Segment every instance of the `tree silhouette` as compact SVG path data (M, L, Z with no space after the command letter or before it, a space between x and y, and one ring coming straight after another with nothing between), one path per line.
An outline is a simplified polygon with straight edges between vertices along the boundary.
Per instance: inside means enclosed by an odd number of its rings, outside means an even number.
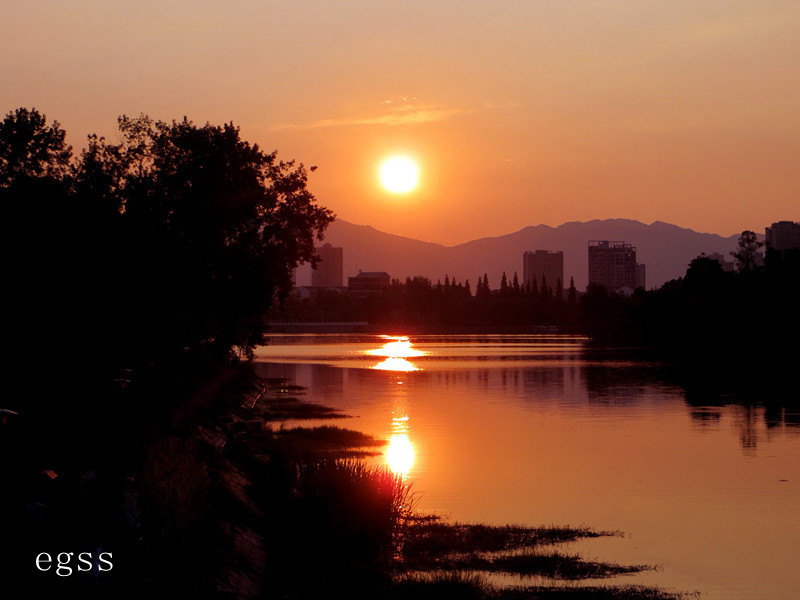
M567 303L570 305L575 305L577 302L577 291L574 282L574 277L570 276L570 284L568 290Z
M557 303L563 301L563 285L561 279L557 277L554 292L554 298Z
M134 119L123 116L118 120L123 142L115 147L99 140L94 159L84 154L82 168L108 173L106 195L115 198L112 204L120 209L118 230L127 243L121 253L127 263L123 288L140 290L136 306L127 306L131 313L144 305L153 309L148 318L172 331L174 345L196 347L202 340L213 340L221 352L234 345L248 350L259 341L263 326L260 320L275 293L284 297L291 287L291 269L303 262L315 262L314 244L333 217L331 211L318 206L306 186L308 176L303 166L278 160L275 152L267 154L240 138L239 129L232 124L196 126L190 121L154 122L144 116Z
M756 234L751 230L744 230L738 240L738 246L737 250L730 253L737 261L737 268L741 271L749 271L755 268L756 264L756 258L757 252L765 243L758 241Z
M539 289L539 294L541 299L546 302L551 299L551 291L546 281L546 277L543 273L541 281L541 285Z
M65 133L56 122L50 125L35 109L17 109L0 124L0 194L10 232L4 238L5 255L13 257L5 279L13 291L11 313L16 324L5 342L23 356L32 356L43 339L58 339L70 345L69 355L52 370L54 378L80 376L87 391L91 382L110 381L123 369L170 372L186 382L185 366L203 356L213 359L224 359L233 346L246 352L261 340L267 307L291 288L291 269L302 262L315 262L314 246L334 214L318 204L306 187L307 173L302 164L284 161L243 140L234 124L197 126L187 119L169 123L125 116L119 118L120 143L113 144L93 134L75 163L69 164L72 149L64 143Z
M73 148L65 143L66 133L56 120L47 126L46 117L34 108L18 108L13 112L9 112L0 125L0 187L8 187L20 179L44 177L59 179L67 175Z

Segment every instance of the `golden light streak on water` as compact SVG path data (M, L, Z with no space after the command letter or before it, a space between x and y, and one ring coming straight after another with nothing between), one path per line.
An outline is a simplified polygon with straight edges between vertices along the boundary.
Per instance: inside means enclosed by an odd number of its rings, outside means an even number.
M391 357L372 367L372 369L381 370L400 372L409 372L418 370L420 369L404 358L396 357Z
M408 360L408 358L423 356L427 353L412 348L412 344L408 337L389 337L390 341L386 343L380 348L366 351L367 355L387 357L384 361L372 367L373 369L400 372L418 371L420 369Z
M414 449L407 435L405 434L395 434L390 439L389 445L386 454L386 461L392 471L401 475L407 475L413 465L414 459Z
M407 358L424 356L425 352L412 348L412 344L408 337L398 337L394 338L387 338L394 340L384 344L381 348L367 351L368 355L400 358Z

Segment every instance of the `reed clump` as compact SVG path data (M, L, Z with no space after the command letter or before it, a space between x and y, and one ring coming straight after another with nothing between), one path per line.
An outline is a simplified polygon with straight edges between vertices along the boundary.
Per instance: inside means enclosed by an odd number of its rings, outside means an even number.
M369 465L360 460L320 458L279 465L277 457L273 455L266 471L269 475L259 495L265 506L266 539L270 550L268 565L273 576L271 580L276 591L290 593L295 597L320 597L332 589L346 590L349 598L372 597L381 590L390 589L395 557L399 551L410 514L413 510L413 494L402 477L381 466Z

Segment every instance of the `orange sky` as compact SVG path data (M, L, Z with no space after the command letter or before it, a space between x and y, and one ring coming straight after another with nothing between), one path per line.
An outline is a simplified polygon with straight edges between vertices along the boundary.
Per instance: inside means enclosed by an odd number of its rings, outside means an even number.
M800 220L800 4L796 0L510 1L323 1L292 2L185 0L139 2L0 0L0 109L4 114L20 106L34 107L62 123L76 149L91 131L114 139L117 115L146 113L163 121L187 116L197 122L240 124L244 138L319 169L311 175L310 189L343 219L410 237L449 244L515 231L525 226L614 217L665 221L702 231L729 235L784 219ZM420 187L403 197L381 190L376 173L381 159L399 151L416 157L422 169Z

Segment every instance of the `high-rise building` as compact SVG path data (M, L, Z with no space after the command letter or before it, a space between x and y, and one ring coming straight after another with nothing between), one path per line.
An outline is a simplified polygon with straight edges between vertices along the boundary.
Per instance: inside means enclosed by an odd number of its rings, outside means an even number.
M588 247L589 275L589 284L599 284L604 286L610 291L617 291L627 287L631 290L644 286L645 266L636 262L636 247L623 241L591 240Z
M311 283L312 287L320 287L324 288L339 287L343 285L343 248L339 247L333 247L331 244L327 243L320 247L314 248L321 260L311 272Z
M780 251L795 248L800 248L800 222L784 221L774 223L765 229L766 248Z
M532 252L528 251L523 254L523 282L525 286L532 285L534 280L539 287L541 284L543 276L544 277L550 289L555 289L558 280L563 288L567 287L564 282L563 251L536 250Z

